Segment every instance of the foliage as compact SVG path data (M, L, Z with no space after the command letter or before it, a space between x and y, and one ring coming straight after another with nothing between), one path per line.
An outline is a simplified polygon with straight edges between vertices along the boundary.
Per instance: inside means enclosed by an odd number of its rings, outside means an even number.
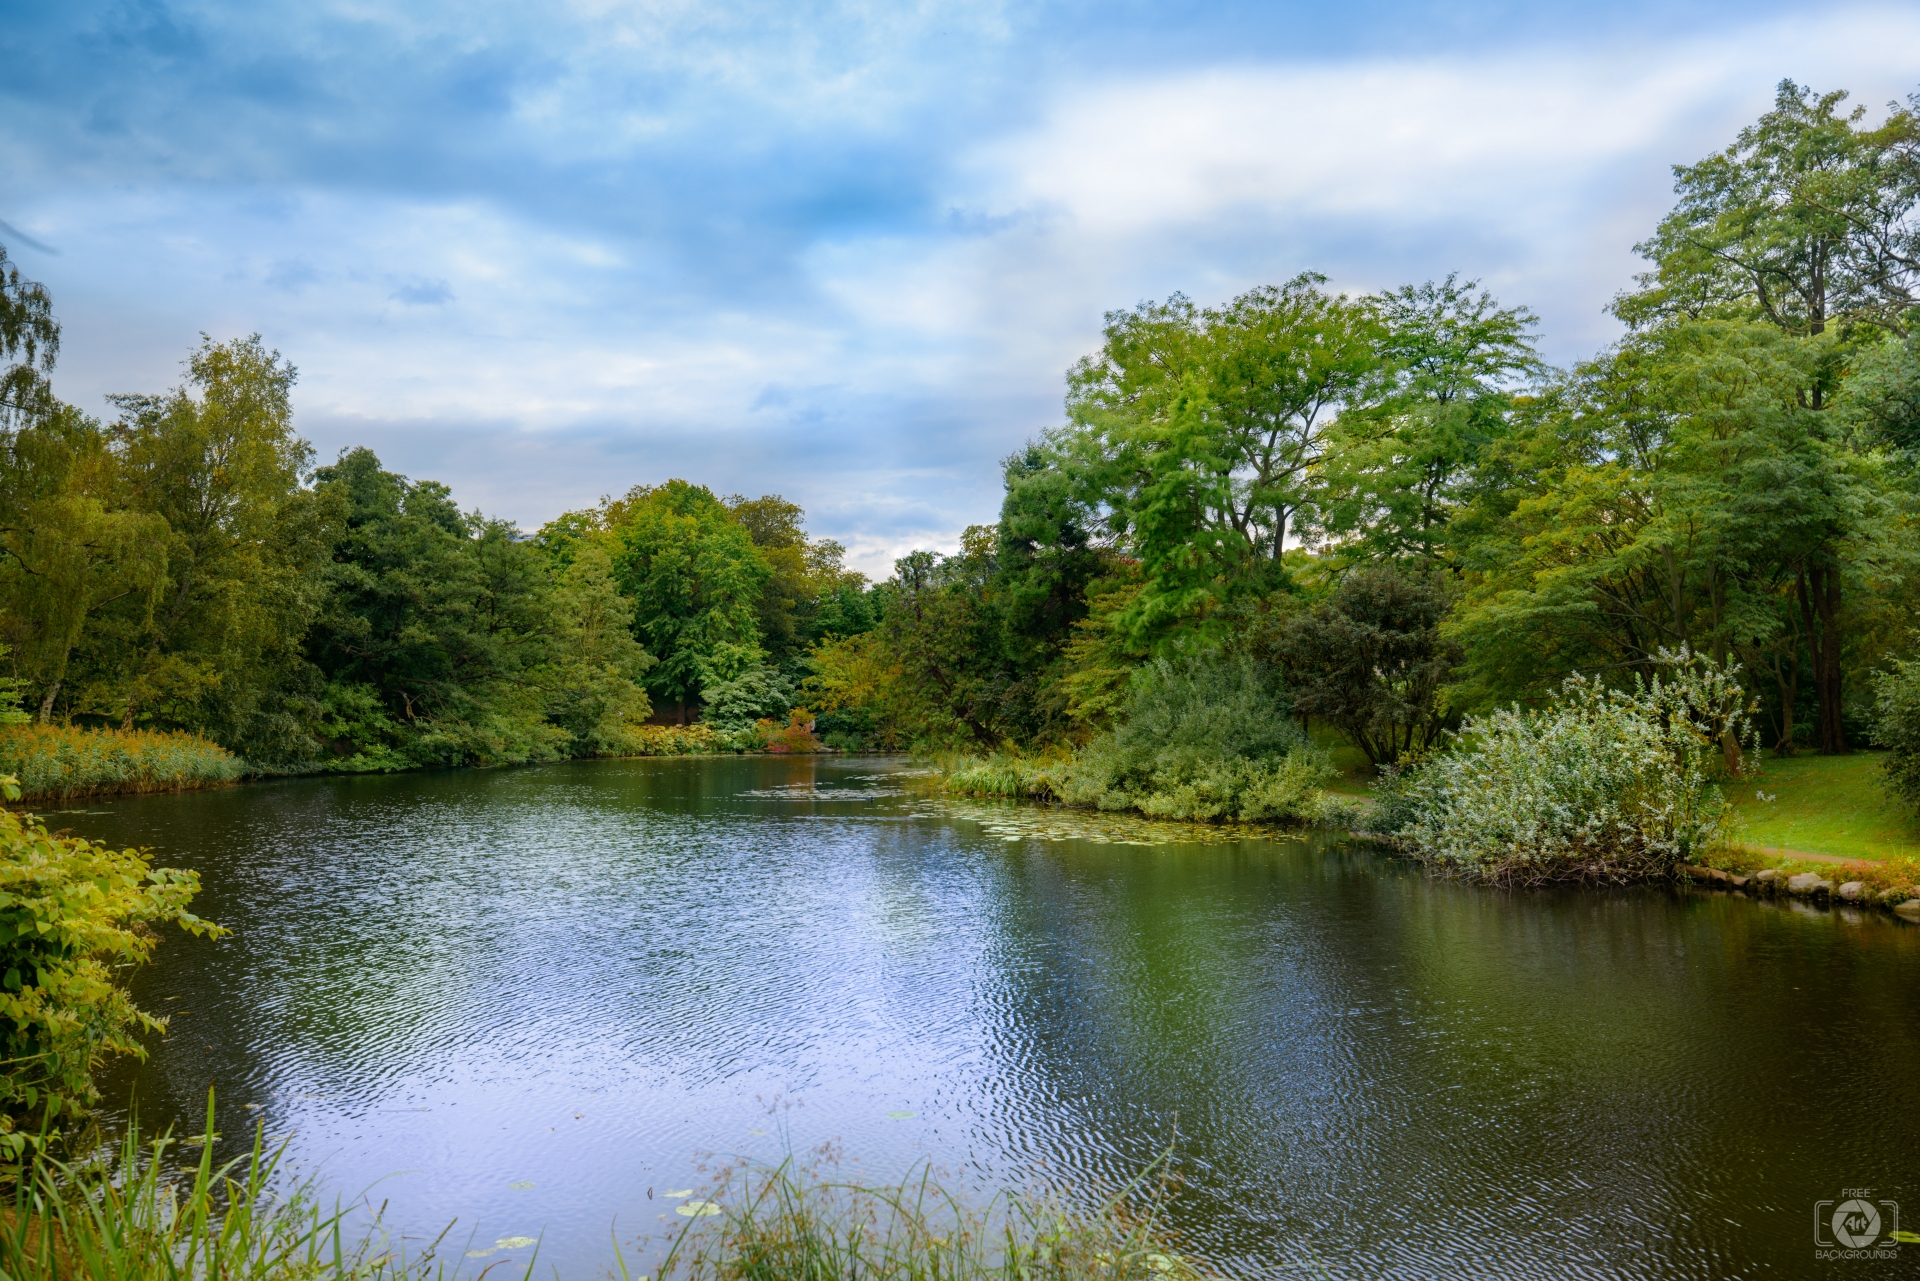
M1888 790L1908 806L1920 810L1920 659L1898 659L1874 681L1873 688L1876 700L1873 731L1876 742L1888 750L1883 769Z
M212 741L183 731L88 729L59 725L17 724L0 726L0 773L15 777L27 798L62 800L107 793L168 791L230 783L242 775L245 763Z
M323 1207L312 1182L288 1183L280 1168L285 1146L268 1152L258 1126L250 1153L218 1166L213 1163L215 1141L210 1090L208 1124L197 1140L199 1159L185 1179L171 1155L179 1145L169 1134L143 1144L138 1126L130 1126L115 1150L73 1166L48 1158L14 1171L12 1204L0 1223L0 1272L19 1281L172 1281L176 1278L217 1277L240 1281L404 1281L444 1275L434 1268L437 1242L410 1260L403 1247L389 1252L377 1215L369 1228L350 1224L359 1205Z
M54 403L47 377L54 365L59 346L60 328L52 313L51 299L44 285L23 278L16 264L9 260L5 247L0 245L0 362L0 428L0 432L22 421L33 421L50 411Z
M1275 676L1246 656L1211 655L1178 661L1156 660L1138 670L1122 724L1090 743L1058 788L1061 799L1112 810L1134 809L1153 817L1213 821L1233 819L1252 821L1312 818L1332 767L1323 750L1312 745L1292 714L1288 693Z
M186 910L200 886L195 873L151 866L142 851L111 849L80 838L50 834L43 823L9 810L0 810L0 1056L8 1067L0 1077L0 1141L17 1159L33 1137L29 1132L81 1117L98 1097L92 1074L105 1059L119 1054L145 1055L138 1034L163 1029L165 1022L139 1010L116 980L115 971L144 962L159 939L152 927L169 921L194 934L215 938L225 931ZM6 800L19 800L20 789L13 778L0 779Z
M537 678L545 691L544 710L549 720L571 736L564 752L573 756L619 755L632 750L634 731L644 724L653 709L641 681L654 660L633 637L633 605L619 592L606 547L598 541L583 545L560 572L552 601L554 653L551 664Z
M1049 446L1116 536L1124 537L1140 563L1142 588L1120 624L1136 642L1156 640L1178 625L1202 626L1214 611L1247 593L1271 590L1284 580L1280 562L1291 526L1311 510L1313 478L1331 421L1380 369L1380 320L1372 304L1323 292L1324 277L1305 272L1283 286L1258 288L1217 309L1199 309L1183 296L1108 315L1103 349L1078 364L1069 377L1070 430L1055 434Z
M757 603L773 572L750 534L706 488L675 479L659 487L637 487L608 510L606 519L616 580L634 603L637 635L658 661L647 673L647 686L662 702L673 702L683 715L707 685L734 677L764 662Z
M1171 1187L1150 1185L1151 1170L1085 1212L1054 1199L1005 1192L976 1212L935 1182L930 1169L886 1187L828 1180L788 1162L774 1168L729 1171L725 1184L698 1204L714 1214L690 1216L659 1268L658 1276L689 1281L748 1281L759 1278L864 1278L873 1281L990 1281L1142 1281L1213 1276L1203 1263L1179 1251L1165 1222L1164 1201Z
M762 667L749 670L730 680L707 686L702 720L725 733L744 729L762 719L784 718L795 703L796 693L792 683L770 669Z
M593 689L639 663L631 651L607 649L605 615L604 565L585 558L572 574L558 619L544 561L507 524L461 513L444 486L384 472L372 451L354 448L315 474L315 493L340 507L345 516L326 576L326 606L306 635L305 649L328 684L329 746L341 768L382 768L427 764L503 763L556 758L571 745L599 751L607 735L597 719L634 703L621 690ZM561 703L562 726L550 722L541 686L556 633L580 643L567 656L583 686Z
M1458 643L1442 637L1440 628L1450 606L1443 586L1430 578L1416 578L1388 564L1357 568L1344 575L1333 593L1310 611L1292 615L1279 623L1270 649L1292 684L1292 710L1303 718L1316 718L1336 726L1377 767L1429 748L1450 722L1446 688L1454 679L1463 654Z
M1920 225L1914 217L1920 198L1920 127L1913 110L1895 110L1879 128L1861 128L1864 107L1842 116L1843 91L1819 94L1785 79L1778 87L1774 106L1721 153L1674 170L1680 202L1638 251L1654 263L1637 292L1618 298L1614 310L1631 325L1649 325L1673 317L1727 316L1758 319L1793 334L1820 335L1830 323L1903 328L1908 313L1920 300Z
M1661 655L1662 669L1650 682L1636 677L1631 689L1610 689L1588 677L1571 677L1554 700L1541 710L1502 709L1466 721L1452 746L1436 754L1396 783L1394 806L1409 817L1396 835L1410 852L1436 866L1495 882L1528 884L1554 880L1621 881L1664 875L1676 865L1696 860L1729 836L1731 808L1715 780L1723 771L1723 740L1750 738L1749 698L1739 686L1736 667L1684 652Z

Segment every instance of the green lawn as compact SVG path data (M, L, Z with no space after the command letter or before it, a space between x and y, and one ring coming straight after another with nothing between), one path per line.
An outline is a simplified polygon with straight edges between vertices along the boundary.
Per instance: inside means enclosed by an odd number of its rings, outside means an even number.
M1764 758L1760 777L1727 783L1727 792L1746 824L1738 838L1747 845L1871 859L1920 856L1920 818L1888 796L1880 782L1881 753L1863 751L1840 757L1804 755L1786 759ZM1763 802L1755 793L1764 793L1777 799Z
M1327 786L1327 791L1340 795L1367 797L1371 796L1376 777L1370 762L1360 749L1349 744L1344 735L1329 727L1317 725L1311 731L1312 742L1330 751L1333 762L1339 773Z

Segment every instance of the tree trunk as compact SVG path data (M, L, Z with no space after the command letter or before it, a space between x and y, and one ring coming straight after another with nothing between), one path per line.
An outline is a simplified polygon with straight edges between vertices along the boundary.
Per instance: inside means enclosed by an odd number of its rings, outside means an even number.
M1815 565L1803 567L1796 584L1809 651L1816 696L1818 749L1821 754L1841 754L1849 751L1841 718L1842 681L1837 617L1841 602L1840 575L1837 566Z
M45 725L50 723L51 713L58 693L62 685L61 681L55 680L48 688L39 706L37 719L39 724Z

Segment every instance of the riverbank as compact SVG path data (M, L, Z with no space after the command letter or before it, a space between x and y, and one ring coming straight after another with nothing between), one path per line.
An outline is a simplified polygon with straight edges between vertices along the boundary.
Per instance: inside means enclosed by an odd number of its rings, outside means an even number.
M496 768L488 761L437 767L430 763L356 769L350 760L317 760L285 766L264 766L250 762L203 737L179 731L153 731L65 726L13 725L0 728L0 775L18 779L22 803L57 802L121 795L198 790L250 780L316 776L340 773L400 773L437 768ZM808 755L833 753L798 720L785 726L765 721L741 731L718 731L703 723L685 726L644 725L629 732L628 751L583 759L634 759L668 756ZM557 757L513 764L550 764L565 758Z

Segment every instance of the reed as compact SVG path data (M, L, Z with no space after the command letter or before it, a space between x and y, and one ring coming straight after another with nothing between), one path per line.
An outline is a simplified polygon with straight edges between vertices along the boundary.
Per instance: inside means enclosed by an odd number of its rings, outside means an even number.
M1177 1248L1164 1221L1163 1205L1170 1182L1152 1178L1160 1162L1090 1211L1079 1211L1052 1197L1002 1193L980 1210L971 1210L937 1182L928 1168L896 1185L878 1186L828 1180L798 1169L791 1159L774 1168L729 1171L720 1188L696 1203L687 1227L675 1238L656 1275L660 1281L937 1281L1194 1281L1215 1275L1202 1263ZM624 1281L634 1281L622 1256L618 1263Z
M189 733L23 724L0 726L0 773L18 778L24 800L64 800L115 793L170 791L221 785L239 779L246 767L242 760L210 740Z
M164 1136L145 1143L133 1126L115 1149L71 1165L43 1156L14 1168L12 1212L0 1220L0 1272L11 1281L184 1281L199 1278L243 1281L417 1281L450 1275L434 1244L413 1258L390 1250L377 1215L368 1223L350 1223L354 1206L324 1206L310 1183L276 1197L269 1190L284 1149L269 1152L259 1129L249 1154L216 1167L211 1092L207 1125L190 1178L167 1158L176 1141Z

